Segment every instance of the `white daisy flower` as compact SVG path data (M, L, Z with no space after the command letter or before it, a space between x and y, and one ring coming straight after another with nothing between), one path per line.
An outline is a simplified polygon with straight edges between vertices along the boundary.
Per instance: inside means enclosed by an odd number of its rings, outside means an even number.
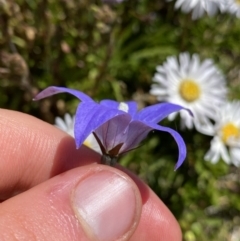
M60 118L61 117L56 117L55 120L55 126L64 131L73 137L74 137L74 120L75 116L71 117L70 114L66 113L64 116L64 119ZM101 154L101 150L98 143L97 142L93 134L90 134L84 142L83 144L97 152Z
M212 133L214 137L211 143L210 149L205 155L204 159L212 162L213 163L218 163L219 159L223 159L227 164L233 164L238 167L240 166L240 101L235 101L233 102L228 102L219 110L218 114L218 118Z
M164 101L180 105L189 109L192 111L194 117L190 116L186 111L180 111L181 123L181 127L191 129L195 126L197 130L205 134L211 133L212 125L210 119L215 121L217 109L225 102L227 90L224 77L213 63L212 59L205 59L201 64L199 56L195 54L191 57L189 53L181 53L178 58L172 56L167 58L166 62L156 68L157 71L152 80L156 83L151 86L150 93L156 96L159 101ZM169 116L169 120L174 120L177 114L178 113L173 113Z
M223 12L227 12L231 14L237 16L235 17L240 18L240 0L224 0L224 3L219 7L221 7L221 11Z
M177 0L175 4L175 8L177 9L181 8L182 12L187 13L191 12L192 10L192 19L194 20L199 18L203 16L205 12L210 16L212 16L216 14L218 10L219 6L219 4L224 0ZM171 0L166 0L169 1L173 1Z

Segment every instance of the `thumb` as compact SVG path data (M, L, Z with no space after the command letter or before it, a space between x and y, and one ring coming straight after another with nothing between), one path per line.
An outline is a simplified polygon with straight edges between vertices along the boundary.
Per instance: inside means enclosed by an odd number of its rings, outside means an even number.
M142 204L140 194L134 182L125 174L115 168L96 164L77 168L61 174L43 183L0 204L0 240L5 240L9 241L14 240L65 240L77 241L81 240L88 241L121 241L128 240L131 236L136 228L140 218Z

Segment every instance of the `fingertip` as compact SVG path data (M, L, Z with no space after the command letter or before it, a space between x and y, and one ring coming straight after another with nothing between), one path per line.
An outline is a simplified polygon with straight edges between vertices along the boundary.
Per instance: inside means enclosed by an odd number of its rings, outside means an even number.
M168 208L154 192L138 177L134 174L125 168L118 165L117 167L122 170L129 175L136 184L140 192L143 204L141 216L139 224L133 236L130 240L133 241L143 241L147 240L156 241L178 241L182 240L182 233L179 225L176 219Z
M73 200L74 200L76 213L86 232L89 236L93 235L100 241L123 240L128 240L128 239L136 228L140 218L141 208L141 198L138 189L132 180L125 174L116 169L110 168L105 166L102 171L89 176L78 184L75 191Z
M143 204L141 218L138 226L131 240L132 241L143 241L147 240L156 241L182 241L182 233L179 225L177 221L173 215L170 211L160 199L151 191L150 196L147 202Z

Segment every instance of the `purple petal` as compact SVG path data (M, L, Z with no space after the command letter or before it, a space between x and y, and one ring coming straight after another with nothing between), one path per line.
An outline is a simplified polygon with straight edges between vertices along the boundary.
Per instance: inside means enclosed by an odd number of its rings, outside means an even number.
M74 130L75 140L77 148L79 148L89 134L96 130L97 128L109 120L118 115L121 115L126 114L118 110L114 109L110 109L104 106L98 104L94 102L81 102L78 107L76 113Z
M103 100L99 103L102 105L106 106L110 108L119 109L119 106L121 102L119 102L111 100ZM137 103L134 101L130 101L126 102L122 102L128 105L128 109L127 113L129 113L132 117L137 111Z
M63 93L65 92L73 95L82 101L88 101L93 102L93 100L87 95L82 92L76 90L63 87L59 87L51 86L47 88L39 93L33 100L39 100L43 98L51 96L59 93Z
M106 151L112 150L114 147L122 143L122 144L126 142L127 134L127 129L131 120L131 116L126 113L122 114L114 117L108 121L106 122L94 131L103 145Z
M122 153L126 152L137 147L141 141L145 138L152 129L152 128L140 121L132 121L129 125L126 141L125 140L124 144L120 150L121 154Z
M143 109L138 113L137 114L134 119L146 122L153 123L157 123L159 122L173 112L175 112L185 108L179 105L174 104L170 103L161 103L159 104L153 105L145 108Z
M100 105L103 105L109 108L118 109L119 105L119 102L112 100L105 99L105 100L100 101Z
M151 123L146 123L146 125L147 125L153 129L154 129L170 133L174 138L178 146L179 152L178 160L175 166L175 170L177 170L182 164L186 157L186 147L185 143L183 139L179 133L170 128L161 126L157 124Z
M132 116L136 114L137 110L137 103L134 101L127 101L129 102L125 102L128 106L129 108L128 113Z

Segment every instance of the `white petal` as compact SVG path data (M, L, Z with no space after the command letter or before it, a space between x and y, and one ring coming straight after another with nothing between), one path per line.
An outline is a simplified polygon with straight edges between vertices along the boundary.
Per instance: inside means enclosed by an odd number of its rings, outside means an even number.
M65 124L66 122L67 127L74 128L72 126L74 122L74 117L71 117L69 113L66 113L64 116Z
M64 131L73 137L74 137L74 117L71 117L67 112L64 117L64 121L62 118L58 117L55 118L55 126Z
M55 126L64 131L67 131L67 127L64 121L62 121L64 120L59 117L56 117L55 120Z
M93 134L91 133L86 139L83 144L95 151L101 154L101 150L100 147Z
M230 151L231 160L233 164L237 167L240 167L240 148L230 148L229 153Z
M209 15L212 16L216 14L219 8L222 11L228 7L224 6L223 1L219 0L177 0L175 4L175 7L176 9L181 8L182 12L187 13L191 11L193 11L192 15L192 19L196 19L202 17L205 12ZM231 10L235 13L237 11L235 6L234 5L234 10ZM230 8L233 8L233 3L230 7L229 5L229 11L231 11ZM233 0L227 0L230 1L235 1Z
M195 126L198 132L199 132L206 135L213 136L215 133L215 128L214 124L210 122L207 118L206 118L199 121L195 121L195 118L194 120Z
M204 157L205 160L208 160L215 164L216 163L219 161L220 157L227 163L229 164L230 162L230 158L228 154L227 150L225 146L218 137L216 137L211 141L210 145L210 149L206 154Z

